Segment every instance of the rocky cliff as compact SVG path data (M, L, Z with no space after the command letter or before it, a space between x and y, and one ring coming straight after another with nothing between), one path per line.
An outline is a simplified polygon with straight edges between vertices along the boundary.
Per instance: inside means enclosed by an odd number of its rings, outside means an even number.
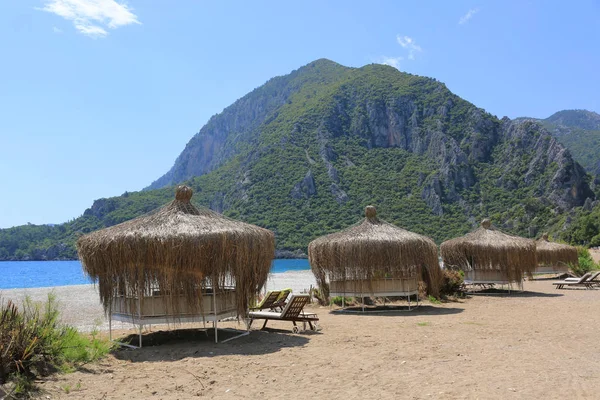
M585 110L564 110L556 113L545 119L528 119L541 123L551 134L557 138L560 143L570 150L575 160L581 164L589 173L596 175L600 175L600 114Z
M276 114L278 109L289 101L290 97L304 86L314 84L327 84L340 78L349 69L335 63L323 60L318 60L285 76L273 78L266 83L235 102L221 113L212 117L188 143L176 160L174 166L164 175L152 183L147 189L154 189L172 185L195 176L206 174L229 160L245 145L252 145L259 133L260 126L270 117Z

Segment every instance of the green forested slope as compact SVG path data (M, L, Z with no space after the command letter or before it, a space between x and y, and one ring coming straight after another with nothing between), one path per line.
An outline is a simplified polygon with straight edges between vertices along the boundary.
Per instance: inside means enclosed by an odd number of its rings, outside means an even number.
M308 242L317 236L343 228L358 221L366 204L376 205L382 218L411 230L429 235L438 242L467 232L482 218L488 216L505 230L527 236L535 236L544 228L557 225L570 210L594 199L585 171L540 124L532 121L500 120L453 94L439 81L400 72L388 66L370 65L360 68L346 68L327 60L318 60L286 76L275 78L241 99L213 118L190 141L170 171L150 186L154 189L96 201L81 217L62 225L53 227L24 226L0 231L0 259L38 259L74 256L73 243L78 235L137 216L169 201L174 193L172 184L184 182L195 188L193 201L229 215L276 231L277 249L305 253Z

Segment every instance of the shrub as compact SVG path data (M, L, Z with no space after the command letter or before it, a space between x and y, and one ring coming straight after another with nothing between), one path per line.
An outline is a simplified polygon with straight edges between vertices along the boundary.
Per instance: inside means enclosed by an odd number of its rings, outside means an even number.
M50 360L56 355L57 351L55 344L60 332L56 332L56 315L51 312L41 313L39 307L33 307L31 302L26 302L22 311L13 302L2 303L0 314L0 383L5 383L12 375L17 374L27 376L33 376L33 369L46 370ZM52 304L49 300L48 307L52 310Z
M336 296L331 298L331 304L336 304L334 305L342 306L342 299L345 301L343 301L344 305L349 305L353 304L353 299L349 297L347 297L343 298L342 296Z
M110 350L109 342L97 338L97 332L88 335L78 332L75 328L60 324L58 304L54 295L50 294L46 303L36 303L26 298L21 308L11 301L4 302L0 300L0 385L12 380L14 385L13 393L18 393L29 388L28 383L36 376L42 376L57 370L69 371L82 364L95 360L107 354Z
M443 297L448 296L452 296L463 291L464 281L464 272L460 270L455 270L443 269L443 278L442 285L440 289L440 295Z
M577 246L578 256L578 265L569 264L569 266L572 272L577 276L581 276L590 271L598 269L598 265L594 261L588 249L582 246Z

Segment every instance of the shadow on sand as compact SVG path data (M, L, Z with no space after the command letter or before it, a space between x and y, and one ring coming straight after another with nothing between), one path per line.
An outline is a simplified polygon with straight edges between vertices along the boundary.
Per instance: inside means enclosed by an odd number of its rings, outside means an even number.
M156 361L174 361L190 357L213 357L227 355L257 355L277 352L284 348L303 346L307 344L310 336L320 334L319 332L307 331L297 335L292 334L290 330L251 330L249 335L226 343L214 343L214 330L203 331L198 329L175 329L173 330L144 333L142 339L143 347L138 349L131 349L119 348L113 352L114 356L119 359L135 362ZM122 342L137 345L139 340L136 333L118 339ZM238 334L219 330L219 340L225 340Z
M428 305L420 305L419 307L413 308L409 311L407 306L396 306L365 306L364 313L361 306L354 306L343 309L331 310L329 314L336 315L346 315L369 316L399 316L444 315L457 314L463 312L463 308L447 307L436 307Z

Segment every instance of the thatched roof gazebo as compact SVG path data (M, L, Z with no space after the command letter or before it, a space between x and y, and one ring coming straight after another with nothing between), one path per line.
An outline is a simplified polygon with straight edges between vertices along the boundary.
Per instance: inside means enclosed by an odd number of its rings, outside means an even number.
M570 265L578 265L578 256L576 248L565 244L561 244L549 241L547 233L544 233L540 239L536 241L537 264L536 273L554 273L567 272Z
M269 230L231 219L205 208L198 208L191 203L192 191L188 186L179 186L176 190L175 200L149 214L82 236L77 242L77 249L84 271L98 284L101 301L107 313L123 313L142 320L147 317L156 317L175 322L186 316L201 315L203 319L208 315L215 314L215 319L225 306L229 315L245 316L250 303L267 280L274 253L274 234ZM137 302L134 310L133 299ZM216 295L224 295L221 300Z
M421 278L426 282L429 293L438 297L441 283L441 271L439 265L437 247L430 238L405 230L379 219L374 206L368 206L365 210L365 219L360 223L344 230L315 239L309 244L308 251L310 265L324 296L335 295L362 297L366 294L381 296L411 295L418 292L418 282Z
M509 283L514 282L521 283L525 274L530 275L534 270L537 263L536 259L535 242L529 239L508 235L493 227L488 219L484 219L478 229L464 236L443 242L440 247L444 264L447 268L463 270L465 274L465 281L477 284Z

